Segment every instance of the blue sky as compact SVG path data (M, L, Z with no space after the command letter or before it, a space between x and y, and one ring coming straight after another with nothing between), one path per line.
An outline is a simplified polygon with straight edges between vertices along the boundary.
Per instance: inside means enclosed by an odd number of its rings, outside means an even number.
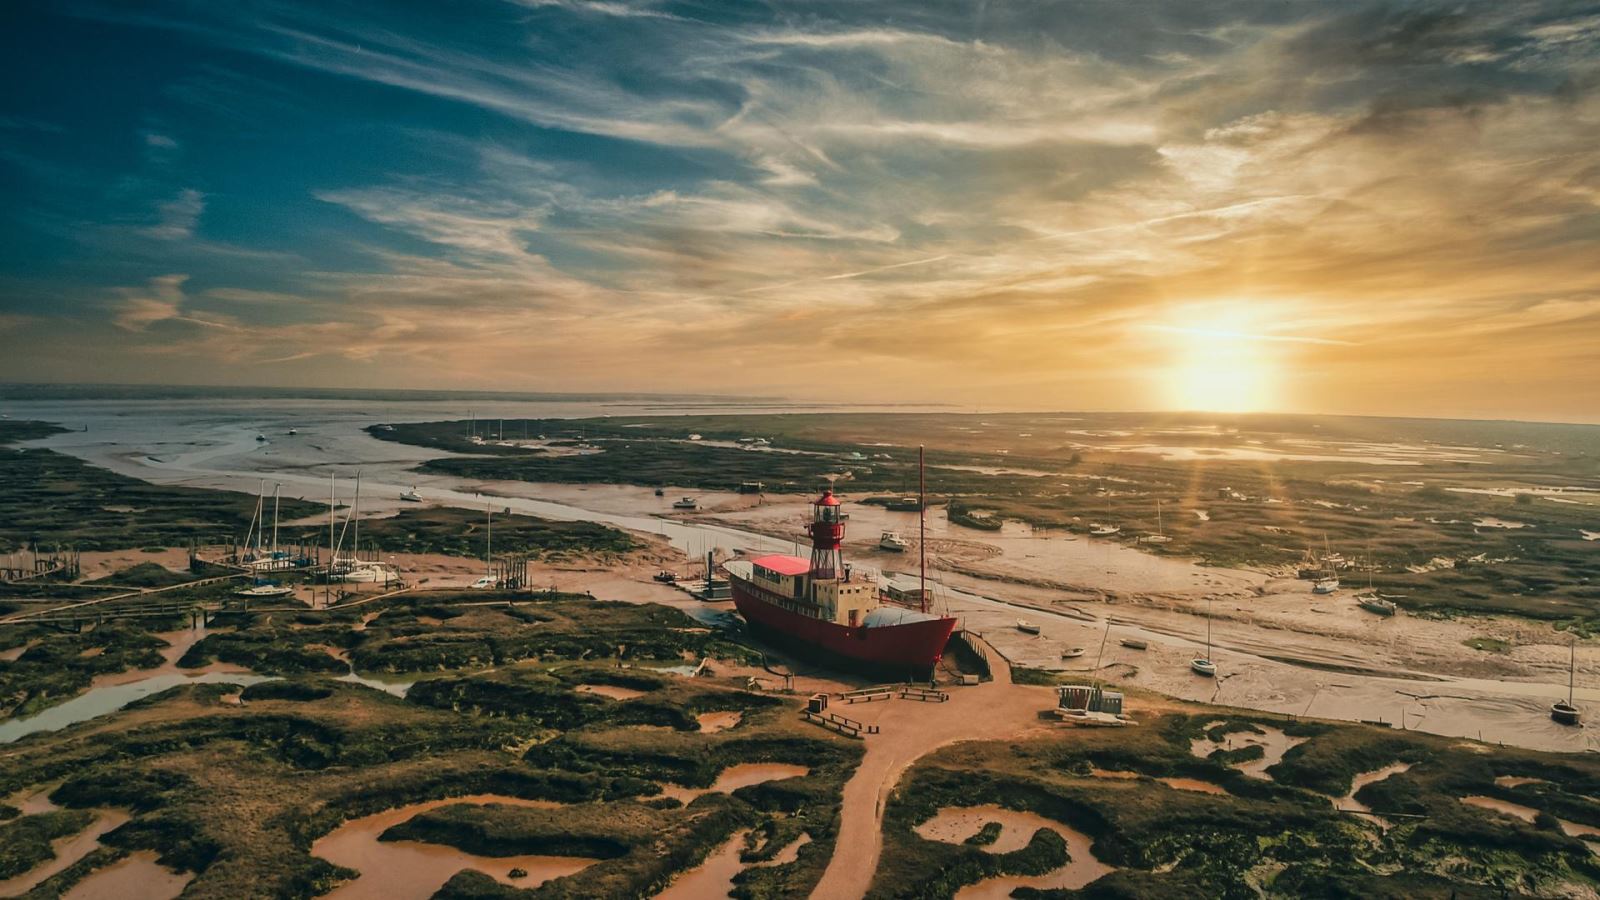
M357 4L332 2L9 3L0 15L0 324L0 379L571 390L684 390L1059 408L1224 408L1593 419L1600 390L1600 98L1600 8L1594 4L1118 3L680 3L633 0Z

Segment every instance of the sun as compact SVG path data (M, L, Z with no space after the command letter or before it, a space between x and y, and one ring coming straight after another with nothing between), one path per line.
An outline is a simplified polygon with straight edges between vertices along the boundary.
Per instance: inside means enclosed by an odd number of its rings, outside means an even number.
M1163 355L1168 364L1160 370L1161 390L1171 408L1180 410L1241 413L1262 411L1273 408L1282 376L1274 344L1251 330L1248 311L1207 309L1183 315L1175 323L1157 327L1166 340Z

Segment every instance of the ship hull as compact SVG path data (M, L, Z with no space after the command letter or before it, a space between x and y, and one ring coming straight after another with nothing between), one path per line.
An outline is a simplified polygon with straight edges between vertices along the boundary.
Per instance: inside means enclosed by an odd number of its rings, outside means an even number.
M882 677L920 679L928 677L939 662L955 624L955 618L946 617L897 625L873 627L853 627L826 622L790 612L762 599L765 591L735 576L731 581L733 600L736 608L756 635L805 658L835 667Z

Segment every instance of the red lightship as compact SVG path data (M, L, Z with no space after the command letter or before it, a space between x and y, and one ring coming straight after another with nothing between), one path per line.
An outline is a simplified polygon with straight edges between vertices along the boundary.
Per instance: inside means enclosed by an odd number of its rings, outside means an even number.
M859 576L843 563L841 550L845 519L839 501L830 489L812 504L814 511L808 530L812 541L811 559L779 554L726 563L735 606L756 634L806 657L849 668L895 678L926 678L938 663L957 620L927 612L926 591L922 589L918 609L884 603L877 582Z

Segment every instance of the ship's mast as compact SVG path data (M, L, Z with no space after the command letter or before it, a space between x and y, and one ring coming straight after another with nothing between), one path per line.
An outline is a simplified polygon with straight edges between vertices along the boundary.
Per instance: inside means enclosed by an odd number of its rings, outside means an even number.
M926 512L925 489L925 445L919 445L919 591L920 608L922 612L927 613L926 564Z

